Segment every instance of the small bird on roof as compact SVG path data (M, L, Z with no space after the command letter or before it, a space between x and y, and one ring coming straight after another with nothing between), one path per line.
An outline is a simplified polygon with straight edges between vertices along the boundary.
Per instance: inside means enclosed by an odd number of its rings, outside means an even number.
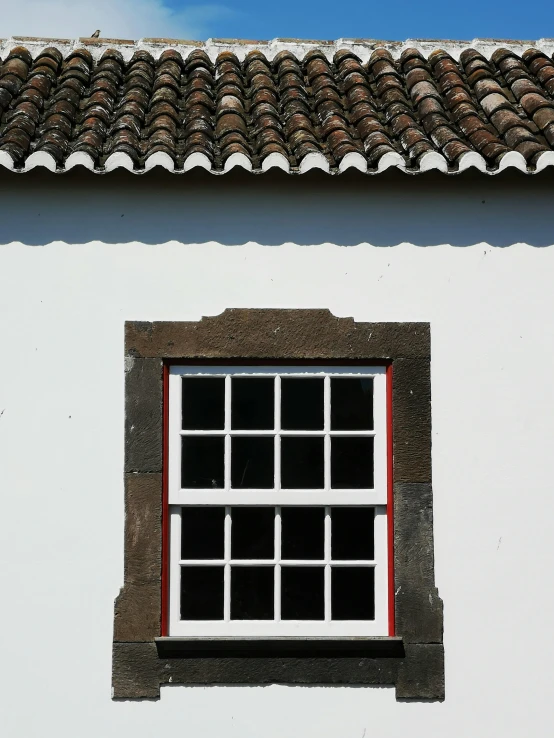
M100 30L96 30L91 36L91 38L99 38L100 36Z

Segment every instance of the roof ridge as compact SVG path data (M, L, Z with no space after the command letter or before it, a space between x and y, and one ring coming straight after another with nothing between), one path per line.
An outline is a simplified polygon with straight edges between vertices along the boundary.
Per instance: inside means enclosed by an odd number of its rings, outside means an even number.
M65 56L79 48L87 48L96 61L108 49L117 49L127 62L138 49L150 52L156 59L166 50L173 49L188 53L199 49L205 51L213 62L222 51L231 51L242 61L250 51L260 50L271 60L281 51L290 51L302 59L310 50L319 49L331 60L336 51L344 49L354 52L365 63L374 51L379 48L387 49L395 60L408 48L416 48L424 57L441 48L457 60L463 51L470 48L476 50L489 59L498 48L506 48L519 55L529 48L535 48L550 56L554 55L554 38L544 38L536 40L522 40L479 38L468 40L434 39L408 39L400 41L354 38L341 38L334 40L279 38L268 40L258 40L211 38L204 41L162 38L145 38L134 40L89 37L72 39L40 37L14 36L0 40L0 59L4 59L15 46L25 46L34 58L45 48L54 46Z

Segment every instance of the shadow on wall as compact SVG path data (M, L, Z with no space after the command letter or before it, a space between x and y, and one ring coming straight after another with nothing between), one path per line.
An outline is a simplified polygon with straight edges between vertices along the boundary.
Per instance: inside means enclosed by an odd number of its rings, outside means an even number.
M258 176L236 170L220 177L196 170L186 175L174 175L158 170L139 176L120 170L101 176L82 170L56 176L42 169L23 174L0 173L0 244L15 242L41 246L56 241L79 244L94 241L109 243L141 242L154 245L172 241L187 243L218 242L229 246L255 242L271 247L290 242L306 246L330 242L344 247L368 242L376 246L393 246L406 241L423 247L446 243L463 247L483 242L502 247L521 242L536 246L554 245L552 218L554 175L549 172L531 176L512 172L491 176L471 172L449 177L436 173L412 176L395 171L368 177L352 171L334 177L315 171L297 177L274 171Z

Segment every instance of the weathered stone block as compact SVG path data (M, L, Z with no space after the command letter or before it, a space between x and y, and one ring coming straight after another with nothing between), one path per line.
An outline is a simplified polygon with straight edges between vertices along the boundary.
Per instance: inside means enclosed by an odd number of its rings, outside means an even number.
M134 474L130 473L125 475L125 581L132 584L160 583L162 560L161 544L162 540L162 474Z
M153 641L160 634L161 620L161 589L159 583L135 584L126 583L115 600L114 626L114 641L129 642Z
M114 643L112 653L112 695L114 699L159 699L160 694L159 663L154 643Z
M442 643L443 605L435 586L434 572L432 490L430 484L419 484L397 483L394 487L394 548L396 633L403 638L405 642L428 643Z
M162 372L163 368L161 359L139 359L128 357L126 369L125 396L125 472L162 472Z
M423 358L401 358L393 362L393 430L394 478L395 482L431 482L431 399L430 360Z
M359 360L388 359L395 357L428 357L430 350L430 332L428 323L368 323L356 322L351 318L337 318L327 310L284 310L229 309L220 315L202 318L200 322L130 322L126 324L126 354L139 357L176 358L192 357L200 358L348 359Z
M396 684L396 693L397 699L423 700L435 700L440 701L445 699L444 650L442 644L412 644L406 646L406 657L400 667Z

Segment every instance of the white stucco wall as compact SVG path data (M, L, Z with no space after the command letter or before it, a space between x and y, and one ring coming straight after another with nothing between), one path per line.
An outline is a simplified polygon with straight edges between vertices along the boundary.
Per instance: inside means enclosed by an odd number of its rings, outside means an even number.
M551 465L554 430L554 230L552 218L552 177L356 177L134 177L117 173L102 178L32 174L0 178L0 484L1 506L0 561L0 721L2 735L8 738L188 735L206 738L349 738L410 736L414 738L547 735L551 732L554 599L552 581L554 500ZM432 330L433 446L436 580L445 604L446 697L445 703L396 703L393 688L295 687L163 687L160 702L112 703L110 693L113 600L123 582L123 324L126 319L196 320L231 307L328 307L334 314L362 321L430 321Z

